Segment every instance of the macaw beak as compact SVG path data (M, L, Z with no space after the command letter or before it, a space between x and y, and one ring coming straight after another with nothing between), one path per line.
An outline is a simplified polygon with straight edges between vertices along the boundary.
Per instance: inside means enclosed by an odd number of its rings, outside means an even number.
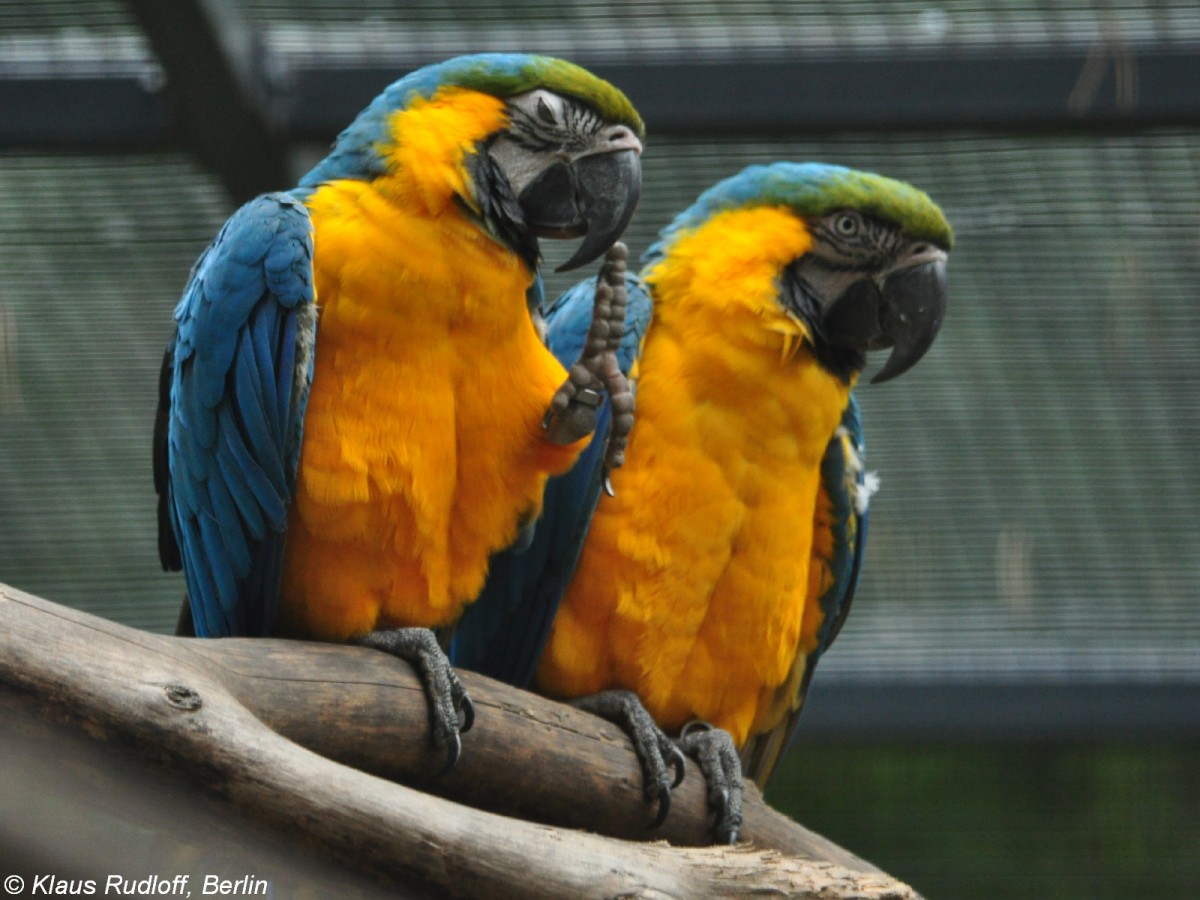
M898 377L917 363L931 346L943 322L947 303L946 259L941 257L890 273L879 283L872 279L863 279L852 284L832 306L823 323L826 338L837 345L862 347L868 350L893 348L886 362L870 383L880 383Z
M538 236L567 239L583 236L583 240L572 256L555 271L561 272L580 267L597 259L620 237L632 218L640 195L641 183L640 156L633 148L588 155L569 163L560 162L550 166L523 190L518 199L528 225Z

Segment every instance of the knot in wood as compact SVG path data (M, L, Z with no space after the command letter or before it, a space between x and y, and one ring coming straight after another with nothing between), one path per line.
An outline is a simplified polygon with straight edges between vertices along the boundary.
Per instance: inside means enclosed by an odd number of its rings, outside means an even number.
M200 708L202 704L201 696L195 691L187 686L176 684L167 684L163 689L168 702L179 709L191 711Z

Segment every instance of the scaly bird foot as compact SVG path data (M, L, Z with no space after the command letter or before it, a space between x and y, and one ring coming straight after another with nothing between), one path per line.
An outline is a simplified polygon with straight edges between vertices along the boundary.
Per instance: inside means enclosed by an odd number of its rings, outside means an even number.
M744 784L738 752L729 733L704 722L695 721L685 726L677 742L680 749L688 756L695 760L706 780L709 809L715 813L714 830L718 843L733 844L737 841L742 823Z
M623 243L617 242L606 254L597 283L591 323L582 353L568 373L568 378L553 397L543 422L549 441L560 444L572 443L594 430L602 390L608 391L613 414L604 463L605 490L612 494L609 472L623 464L625 447L634 420L634 396L629 383L619 366L617 354L623 336L627 299L625 280L628 250Z
M671 790L679 785L685 774L686 764L680 749L660 730L635 694L629 691L609 690L572 701L571 705L599 716L619 726L630 739L642 769L644 795L647 803L658 803L658 811L647 827L654 830L665 821L670 809ZM674 768L674 777L669 773Z
M380 650L404 660L412 665L422 683L428 705L432 738L434 745L447 751L447 763L436 773L436 778L445 775L454 767L461 753L461 735L470 730L474 721L474 707L461 682L438 643L433 632L425 628L410 627L372 632L354 640L355 644Z

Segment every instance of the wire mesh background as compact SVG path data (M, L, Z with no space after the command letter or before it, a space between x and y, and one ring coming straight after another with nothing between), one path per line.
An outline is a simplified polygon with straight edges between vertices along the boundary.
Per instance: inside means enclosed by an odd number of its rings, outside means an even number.
M1200 375L1193 362L1200 315L1194 291L1200 269L1200 133L1171 129L1127 136L1021 139L978 134L843 135L814 141L658 139L645 154L645 195L627 239L636 254L703 188L751 163L783 158L832 160L912 180L938 199L957 228L950 317L931 354L900 382L859 391L867 425L869 461L884 481L873 510L868 560L854 615L823 665L822 679L863 676L1200 678L1200 619L1195 614L1200 516L1193 501L1200 479L1189 451L1200 440ZM181 155L105 157L8 153L0 162L0 411L1 506L0 571L18 585L149 628L170 628L179 580L156 571L148 451L159 355L170 328L170 313L191 263L231 209L218 186ZM550 292L570 284L569 276L552 276ZM567 251L546 243L551 265Z
M552 3L541 0L488 0L481 2L426 0L362 0L333 4L312 0L248 0L242 5L251 19L266 28L273 49L284 52L360 55L405 53L456 54L467 43L478 51L520 50L535 46L541 51L577 56L601 53L671 55L792 52L894 48L917 49L1079 44L1115 39L1130 42L1181 42L1200 38L1200 10L1191 2L1053 2L1029 0L1000 4L965 2L937 4L910 0L857 0L853 2L738 2L681 0L647 3L636 0L579 0ZM373 32L364 44L363 31Z
M1196 285L1200 283L1200 127L1156 127L1128 132L850 131L833 134L660 134L650 121L642 204L626 238L635 254L705 187L749 164L785 159L834 161L913 181L939 201L956 227L948 321L929 355L902 380L861 390L870 465L884 481L874 504L866 568L853 615L817 675L816 692L839 683L1179 684L1200 687L1200 518L1194 449L1200 442ZM149 443L161 354L188 268L233 208L220 181L183 151L160 147L135 151L4 149L0 160L0 581L145 629L170 631L183 593L182 578L158 570ZM892 746L878 733L874 745L810 745L790 756L771 795L778 806L936 896L1188 896L1200 891L1194 745ZM635 2L246 0L236 4L259 31L266 76L285 84L290 66L353 66L368 60L414 64L472 50L528 50L587 60L731 58L899 51L923 54L1200 45L1200 7L1193 1L1022 0L1018 2ZM161 87L164 74L132 14L120 0L11 0L0 6L0 74L126 72ZM299 168L324 150L293 146ZM548 269L570 251L546 242ZM551 276L550 294L571 284L571 276Z

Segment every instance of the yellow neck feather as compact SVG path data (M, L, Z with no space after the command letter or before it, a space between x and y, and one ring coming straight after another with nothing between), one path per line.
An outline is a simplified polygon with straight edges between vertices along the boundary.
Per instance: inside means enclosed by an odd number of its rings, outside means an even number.
M477 212L479 208L465 163L466 157L476 152L477 143L507 125L508 119L504 103L496 97L458 87L439 88L432 97L415 99L408 107L394 113L390 121L392 142L376 148L388 162L388 175L376 179L375 187L383 195L400 202L407 208L437 215L458 197Z
M731 410L752 408L765 391L775 397L766 404L785 418L772 424L794 435L797 428L806 433L813 426L814 452L822 452L834 426L825 429L826 419L844 409L850 387L838 384L817 363L810 350L809 327L778 303L780 274L787 265L810 249L813 240L803 221L781 208L762 207L727 211L714 216L701 227L676 237L669 255L644 273L655 294L655 312L641 367L649 374L661 369L661 380L691 393L691 403L727 404ZM653 360L655 343L674 345L679 355L668 363Z
M714 216L701 227L677 236L671 247L669 257L653 265L645 275L655 294L655 322L678 319L682 323L698 315L706 319L728 316L738 326L731 332L722 327L722 335L753 346L777 347L781 355L791 355L809 335L807 327L778 304L778 275L786 265L809 250L813 241L804 223L784 208L760 207L727 211Z

